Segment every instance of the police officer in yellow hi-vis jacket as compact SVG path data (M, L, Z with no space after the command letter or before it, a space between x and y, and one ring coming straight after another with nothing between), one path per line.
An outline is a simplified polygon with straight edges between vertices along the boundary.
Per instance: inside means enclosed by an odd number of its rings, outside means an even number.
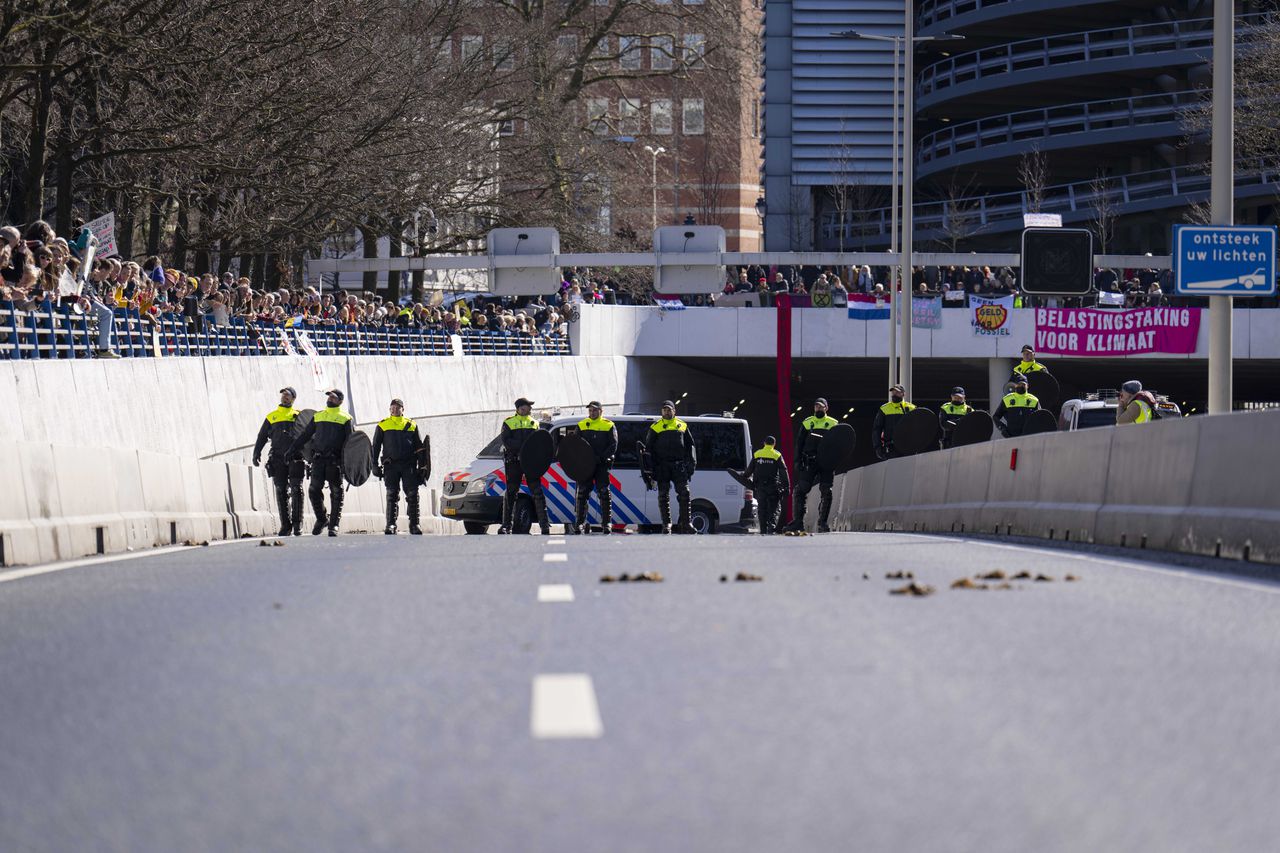
M790 491L790 483L786 465L781 453L776 449L774 436L766 436L762 447L753 454L753 459L742 475L743 479L750 478L758 507L758 522L760 535L768 535L780 532L782 509Z
M669 400L661 402L661 417L651 424L645 440L645 449L652 459L652 471L645 474L656 481L663 533L671 533L670 490L674 484L680 515L674 532L683 534L696 533L691 523L691 497L688 483L696 467L696 450L687 423L675 416L675 404Z
M587 406L588 416L577 424L578 434L594 451L596 458L596 467L591 479L576 483L575 518L574 528L577 533L588 533L587 514L591 490L595 490L600 504L602 533L611 534L611 506L610 473L618 448L618 435L616 427L610 419L603 417L603 406L597 401L590 401Z
M267 414L258 433L253 452L253 466L261 465L261 452L270 441L266 470L274 484L281 521L279 536L300 535L303 514L302 483L305 473L305 463L299 459L288 462L287 457L290 447L300 431L297 419L300 411L293 407L297 394L293 387L280 388L280 405Z
M376 426L372 441L373 474L384 479L386 490L386 521L385 534L394 535L397 531L399 493L402 487L405 493L410 535L421 535L419 493L421 484L418 474L418 452L422 449L423 443L415 422L404 417L404 405L402 399L396 398L390 401L389 415Z
M957 386L952 389L950 400L942 405L939 412L939 421L942 432L941 445L944 449L952 446L955 430L962 418L973 411L973 407L966 403L966 394L963 387Z
M905 390L903 385L895 384L889 390L890 400L881 406L874 418L872 429L873 448L878 458L884 460L897 456L893 443L893 437L897 425L905 414L915 408L914 404L905 400Z
M1039 409L1039 399L1034 395L1029 393L1027 377L1018 373L1014 373L1011 380L1014 384L1014 391L1004 396L992 417L1004 437L1017 437L1023 434L1027 421L1031 414Z
M340 389L331 389L326 396L326 407L316 413L312 421L294 441L290 448L289 458L297 459L308 441L312 441L314 451L311 464L311 476L308 494L316 519L311 533L318 536L327 525L329 537L337 537L343 503L343 480L342 453L347 440L353 434L354 426L351 416L340 408L345 395ZM324 502L324 487L329 486L331 511L326 513Z
M523 397L515 401L516 413L503 421L501 432L501 437L503 448L504 474L506 490L504 495L502 524L497 533L509 535L512 531L514 508L519 494L522 481L526 479L519 459L520 451L528 437L541 427L531 417L533 402ZM541 534L548 535L550 530L544 494L539 478L529 478L527 484L534 507Z
M820 396L814 401L813 414L802 422L795 439L796 466L796 482L793 497L793 517L789 529L795 531L803 530L808 494L815 484L819 486L820 496L817 526L817 532L829 532L828 521L832 498L834 471L821 469L817 461L817 450L826 432L837 425L838 421L828 415L828 401Z

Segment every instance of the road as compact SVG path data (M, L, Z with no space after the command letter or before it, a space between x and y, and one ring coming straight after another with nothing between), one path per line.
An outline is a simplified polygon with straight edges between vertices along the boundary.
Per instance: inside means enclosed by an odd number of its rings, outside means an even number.
M721 537L359 537L291 539L281 548L239 542L0 581L0 785L0 851L553 851L582 850L1261 851L1278 846L1280 786L1280 585L1145 562L942 537L850 533L801 538ZM1017 581L1010 590L955 590L951 581L994 569L1049 574L1054 581ZM901 570L938 589L927 598L889 595ZM601 584L600 575L660 571L663 583ZM719 582L740 570L764 576L762 582Z

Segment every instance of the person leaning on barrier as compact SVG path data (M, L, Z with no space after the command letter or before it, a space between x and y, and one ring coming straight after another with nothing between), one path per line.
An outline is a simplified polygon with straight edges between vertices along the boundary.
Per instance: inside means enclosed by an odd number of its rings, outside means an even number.
M267 460L266 470L274 485L281 522L279 536L300 535L303 514L302 483L305 473L305 466L301 459L288 460L293 442L301 431L297 422L300 411L292 407L298 394L293 387L280 388L280 402L278 407L267 413L258 433L253 452L253 466L261 465L261 454L269 440L270 450Z
M954 432L961 418L973 411L973 407L967 404L964 387L957 386L952 389L950 401L942 405L939 412L939 421L942 432L941 445L943 449L951 447L954 436Z
M1016 372L1011 379L1015 387L1013 392L1005 395L993 415L993 420L1004 437L1017 437L1023 434L1028 419L1032 413L1040 408L1038 398L1028 392L1028 381L1026 376Z
M808 494L815 484L819 486L820 495L817 528L818 532L829 532L828 521L832 498L834 471L821 469L817 460L818 449L826 432L837 425L838 421L828 415L828 401L820 396L813 403L813 414L802 422L795 440L796 456L796 482L793 497L793 517L789 529L796 531L804 529L804 521Z
M645 450L652 460L652 472L646 472L646 478L656 482L663 534L671 532L670 489L674 485L680 512L675 533L687 534L696 532L691 524L691 497L688 483L696 468L696 451L687 423L675 416L675 404L668 399L661 403L661 417L650 425L645 441Z
M763 536L781 532L782 509L790 491L790 481L785 462L775 446L777 440L772 436L766 436L762 447L754 453L752 461L742 474L744 479L750 478L758 505L759 531Z
M872 430L874 449L878 458L884 460L897 456L893 443L893 437L897 425L905 414L915 408L914 404L905 400L905 388L900 384L894 384L889 390L890 400L886 403L881 405L874 418Z
M1024 345L1021 349L1021 355L1022 361L1014 368L1014 372L1026 376L1034 372L1048 372L1047 367L1036 361L1034 349L1029 345Z
M1119 404L1116 421L1117 425L1149 423L1153 418L1154 407L1144 397L1142 382L1135 380L1129 380L1122 385L1119 394Z
M618 448L618 432L613 422L603 416L602 405L597 401L590 401L588 405L588 417L580 421L577 426L579 434L596 454L596 467L591 479L576 484L575 519L575 533L588 533L587 512L591 490L595 489L600 504L602 533L611 534L611 506L610 473Z
M313 447L308 495L316 518L311 535L319 535L327 525L329 537L337 537L344 497L342 455L347 440L353 434L354 426L351 416L340 408L345 395L340 389L331 389L326 396L326 407L315 414L311 422L294 441L287 457L292 460L299 458L303 447L311 440ZM331 512L326 513L324 502L324 486L328 483L330 494Z
M519 458L521 450L527 438L540 428L539 424L530 417L534 402L522 397L515 401L516 413L503 421L501 432L506 490L504 495L502 524L498 530L499 534L511 534L515 503L519 494L522 480L526 480L533 503L541 534L546 536L551 532L540 478L526 478Z
M373 474L384 480L386 491L386 520L385 535L395 535L398 516L399 493L402 487L405 493L410 535L421 535L419 493L418 452L422 449L423 443L415 423L404 416L404 402L396 397L389 403L389 416L377 424L372 441Z

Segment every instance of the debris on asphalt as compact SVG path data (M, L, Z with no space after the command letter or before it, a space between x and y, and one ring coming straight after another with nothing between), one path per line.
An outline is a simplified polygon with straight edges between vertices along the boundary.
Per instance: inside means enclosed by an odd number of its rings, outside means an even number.
M1007 576L1002 570L997 569L984 574L982 574L975 576L980 580L1005 580Z
M1064 579L1067 582L1073 582L1080 581L1078 577L1072 574L1067 574Z
M719 582L721 583L725 583L728 581L728 577L726 575L723 575L719 576Z
M1032 577L1031 573L1024 570L1012 576L1012 580L1018 580L1031 579Z
M282 547L286 544L280 540L269 541L264 539L260 541L260 547Z
M632 575L624 573L617 577L610 575L605 575L600 578L600 583L636 583L651 582L655 583L664 581L664 576L660 573L651 571Z
M600 583L613 583L617 582L617 578L611 575L605 575L600 577Z
M868 580L870 579L869 574L864 572L862 575L862 579L864 580Z
M935 592L935 588L927 585L919 585L913 582L903 587L890 590L890 595L903 595L915 597L922 597L930 595Z
M900 571L896 571L898 572L886 573L885 578L888 579L914 579L914 576L912 572Z
M805 531L801 530L787 530L789 531L784 531L783 535L786 536L796 537L799 536L806 536L810 535Z
M246 532L241 534L240 538L245 539L252 538L252 534Z
M1054 578L1048 575L1044 574L1037 574L1034 579L1035 581L1040 582L1050 582L1054 580Z
M966 577L954 581L951 585L951 589L976 589L985 590L990 587L986 584L982 584L976 583L972 580Z
M1012 583L1004 582L999 584L994 587L997 590L1011 590L1016 588Z
M199 541L188 539L183 542L183 545L187 547L208 547L210 543L207 540Z
M743 572L739 572L734 578L735 582L756 582L763 581L763 577L759 575L756 575Z

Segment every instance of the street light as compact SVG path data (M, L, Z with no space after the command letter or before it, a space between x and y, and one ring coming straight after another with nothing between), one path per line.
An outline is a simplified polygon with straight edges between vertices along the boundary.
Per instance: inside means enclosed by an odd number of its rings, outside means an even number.
M913 232L914 134L914 46L919 43L963 40L963 36L948 34L914 37L914 10L912 0L907 0L905 7L905 32L903 36L862 33L854 30L834 32L833 36L862 40L893 42L895 51L894 66L894 97L893 158L895 168L899 157L897 123L898 51L900 44L904 46L903 97L901 228L900 274L902 286L901 298L891 273L890 278L891 330L893 335L899 334L897 326L901 317L901 342L897 382L904 386L906 399L911 400L912 370L912 335L910 318L912 242ZM893 385L893 339L891 335L890 376ZM895 199L892 222L896 222L898 204ZM897 183L895 174L893 181L895 191Z
M645 150L652 155L652 217L651 230L656 231L657 195L657 157L661 154L665 153L666 149L660 146L656 149L646 144Z

